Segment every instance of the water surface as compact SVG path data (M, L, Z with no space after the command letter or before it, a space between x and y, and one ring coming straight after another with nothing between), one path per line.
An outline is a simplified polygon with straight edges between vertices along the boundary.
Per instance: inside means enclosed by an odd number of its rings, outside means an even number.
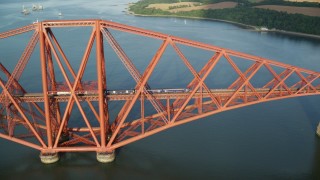
M38 151L1 139L0 161L0 179L44 178L53 179L90 179L126 179L130 178L151 179L320 179L320 140L315 134L316 128L319 121L320 97L316 96L309 96L265 103L225 112L171 129L126 146L118 150L115 162L108 164L98 163L95 159L95 153L69 153L63 154L59 162L51 165L42 165L38 157ZM69 1L51 0L43 1L44 11L38 12L25 16L20 13L22 5L32 7L32 1L11 1L7 0L0 3L0 32L29 24L37 20L54 19L65 19L100 18L169 34L207 43L275 60L316 71L320 71L320 40L275 33L265 33L255 32L230 24L205 20L189 20L174 18L137 17L128 15L123 12L127 6L128 0L115 1L105 1L101 0L93 2L73 0ZM156 50L161 42L146 39L139 44L139 37L114 32L117 37L140 71L144 69L152 56L146 55L142 52ZM183 87L192 76L186 73L180 63L162 62L150 83L155 87ZM19 58L17 51L22 51L31 33L28 37L20 36L0 41L0 61L12 70L15 64L14 60ZM106 53L106 59L111 65L107 67L108 83L112 88L131 88L134 84L124 69L114 59L115 55ZM210 58L211 54L200 51L190 52L185 48L186 53L192 58L191 63L197 64L197 58L202 59ZM39 63L32 61L28 66L24 75L24 79L33 79L40 76L33 73L33 69L39 68ZM80 36L91 31L75 29L68 29L70 36L74 36L85 42L88 35ZM62 45L69 50L70 62L76 66L79 56L72 53L72 37L69 42ZM23 85L29 90L36 90L41 80L32 82L26 80ZM224 86L229 76L224 79L213 80L209 82L219 86ZM95 64L89 64L88 74L94 73ZM64 30L56 30L57 37L64 38ZM59 12L63 13L62 17L57 16ZM134 43L138 44L135 48L131 48ZM226 70L221 68L221 73ZM200 64L197 69L201 68Z

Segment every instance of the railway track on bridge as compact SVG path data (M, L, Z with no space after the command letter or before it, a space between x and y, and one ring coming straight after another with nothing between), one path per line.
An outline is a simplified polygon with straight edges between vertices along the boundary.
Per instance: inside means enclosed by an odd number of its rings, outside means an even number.
M224 98L228 98L233 93L237 90L235 89L210 89L210 93L206 92L196 92L192 98L209 98L211 93L218 97ZM19 100L17 101L24 102L44 102L44 98L43 93L27 93L22 95L15 95L13 96ZM189 94L188 92L173 92L169 93L154 93L152 94L155 98L160 100L173 99L180 99L187 98ZM129 90L121 90L121 91L113 93L115 94L106 95L107 101L123 101L132 100L134 96L134 93L125 93L123 94L121 93ZM257 89L256 88L256 92L250 91L245 91L243 90L238 93L238 96L242 97L247 96L251 96L258 92L262 97L269 93L271 89L265 88ZM99 97L98 93L91 93L89 94L77 94L77 98L81 101L98 101ZM49 95L49 98L53 99L59 102L66 102L70 99L70 94L62 94L58 95ZM278 89L273 92L274 96L278 95L281 93L288 93L283 89ZM290 90L293 93L297 93L299 89L294 88ZM9 99L0 96L0 101L4 101Z

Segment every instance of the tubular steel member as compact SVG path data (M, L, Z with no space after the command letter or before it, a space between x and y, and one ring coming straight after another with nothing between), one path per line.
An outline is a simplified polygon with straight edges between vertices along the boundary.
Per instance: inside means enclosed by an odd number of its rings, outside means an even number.
M317 127L317 134L320 138L320 121Z
M45 29L43 28L42 23L39 23L38 29L40 42L40 59L41 63L42 83L42 87L44 98L45 121L46 126L47 144L47 148L44 149L40 154L40 158L42 163L48 164L57 162L59 159L59 155L52 149L53 145L52 135L52 131L50 115L51 114L49 104L50 104L48 94L47 70L47 66L48 58L47 60L48 55L46 53L45 48L46 50L46 45L45 41L46 41L44 34Z
M5 74L4 79L0 79L0 137L41 151L40 158L43 163L53 163L59 160L59 152L95 152L98 162L112 162L115 158L116 149L170 128L225 111L264 102L295 97L320 94L320 73L267 59L211 45L108 21L95 20L53 20L41 22L6 32L0 34L0 39L7 38L33 31L33 35L13 71L7 71L5 63L0 63L0 73ZM149 82L151 76L169 47L172 48L182 62L191 73L193 79L182 89L151 89ZM140 72L113 35L114 31L124 32L162 41L159 49L152 55L144 72ZM82 27L91 28L91 32L81 59L77 63L80 67L72 65L60 44L62 40L58 41L52 29L63 27ZM120 93L108 93L106 70L108 62L104 52L104 43L108 43L132 78L135 84L131 91L124 91ZM37 43L39 43L39 53L40 68L33 71L40 71L42 87L40 92L27 92L21 84L26 84L20 78L33 53ZM206 83L211 72L215 70L217 65L220 61L224 61L232 67L231 71L239 77L222 89ZM196 71L180 47L185 46L206 51L212 54L200 71ZM96 63L96 75L87 83L84 79L89 79L84 75L93 47L95 50L94 63ZM115 118L110 120L108 105L110 101L124 101L122 106ZM262 68L266 70L264 75L271 76L269 81L256 88L252 82ZM132 120L129 115L135 107L139 107L140 117ZM240 67L235 63L235 59L251 63L247 68ZM79 112L77 118L73 117L72 112L75 108ZM152 109L155 114L145 111L148 104ZM316 132L320 137L320 123ZM295 82L289 84L289 80Z

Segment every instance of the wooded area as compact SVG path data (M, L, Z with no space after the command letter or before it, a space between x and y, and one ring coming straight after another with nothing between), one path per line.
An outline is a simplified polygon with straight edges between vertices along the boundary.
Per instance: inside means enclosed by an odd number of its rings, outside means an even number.
M318 35L320 35L320 17L316 17L299 14L291 14L284 12L278 12L273 10L265 9L254 8L254 6L259 5L266 4L270 5L273 4L291 6L315 7L319 7L319 3L301 2L302 3L284 1L280 0L266 0L262 2L256 3L252 3L246 0L238 0L236 1L232 0L230 1L238 2L238 6L236 8L232 8L209 10L195 10L191 11L179 12L174 13L154 8L147 8L148 4L159 3L171 3L175 0L142 0L131 6L130 5L130 10L136 14L151 15L159 15L178 16L191 17L208 18L226 20L253 26L263 27L267 27L269 29L273 29L297 32ZM222 2L224 0L193 0L193 2L212 3Z

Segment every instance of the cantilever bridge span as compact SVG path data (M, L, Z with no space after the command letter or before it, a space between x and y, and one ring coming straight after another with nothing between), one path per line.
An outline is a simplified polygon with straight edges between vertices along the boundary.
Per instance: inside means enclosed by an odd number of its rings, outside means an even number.
M57 160L56 156L57 152L71 152L92 151L97 152L97 159L102 162L112 161L114 157L113 150L172 127L186 123L224 111L269 101L294 97L320 94L320 73L267 59L186 39L103 20L50 20L36 23L9 31L0 33L0 40L32 32L31 37L23 52L12 70L5 65L10 59L1 59L0 70L0 137L41 151L42 161L50 163ZM182 88L161 89L150 86L150 78L168 49L171 49L177 58L171 61L180 61L192 77L190 81ZM114 36L112 32L120 32L132 34L146 38L155 39L161 42L157 50L150 59L145 59L147 66L143 71L139 70ZM55 29L62 29L60 33L67 28L89 28L88 41L83 51L76 67L72 65L66 51L61 44L61 39L56 38ZM107 77L108 55L104 51L110 47L135 82L133 89L118 90L110 89L107 80L114 77ZM32 61L37 61L39 68L32 71L39 71L42 88L37 92L29 92L21 78L25 68ZM207 82L209 78L219 78L210 75L221 61L225 62L236 76L226 87L218 87ZM200 69L195 68L183 51L184 47L203 50L212 54ZM111 119L109 105L113 101L121 101L122 105L116 117ZM90 58L94 57L95 73L89 80L85 76ZM139 107L139 118L131 118L130 113ZM80 112L75 121L72 116L72 111L76 108ZM267 81L260 81L258 77L269 77ZM242 62L248 66L243 67Z

